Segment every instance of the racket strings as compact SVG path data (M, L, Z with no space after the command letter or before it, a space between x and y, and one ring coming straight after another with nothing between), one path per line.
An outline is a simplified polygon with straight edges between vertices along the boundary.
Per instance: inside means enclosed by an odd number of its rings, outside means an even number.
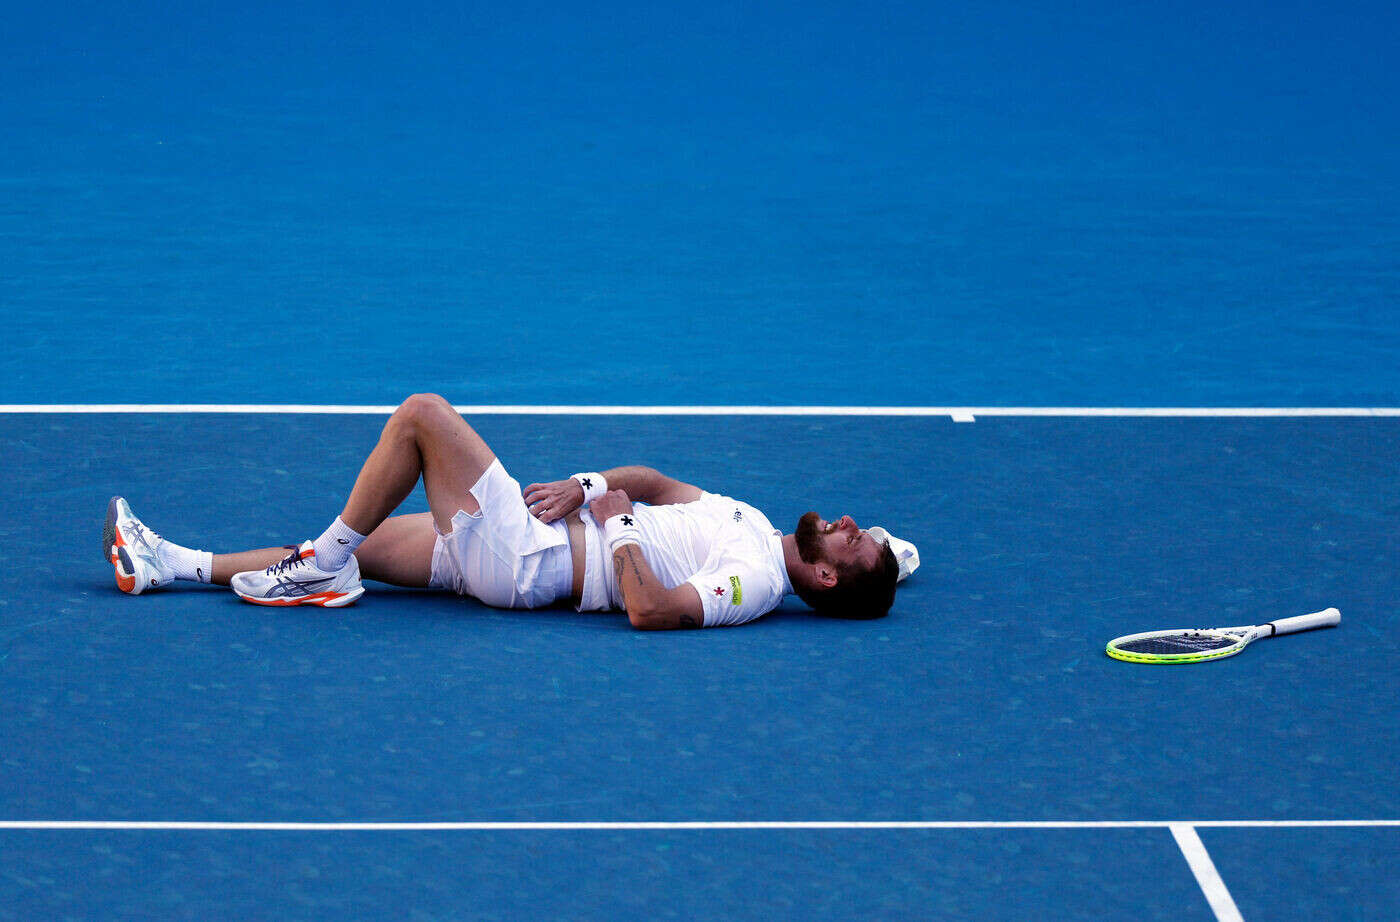
M1114 646L1125 652L1150 655L1165 655L1201 652L1224 649L1236 644L1238 639L1214 635L1188 632L1177 634L1143 638L1117 642Z

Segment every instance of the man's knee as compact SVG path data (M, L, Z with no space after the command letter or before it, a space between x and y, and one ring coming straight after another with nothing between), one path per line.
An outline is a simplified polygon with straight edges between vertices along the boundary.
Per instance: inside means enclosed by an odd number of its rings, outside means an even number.
M412 395L402 402L391 418L402 425L407 425L417 429L423 429L441 425L445 422L460 422L460 418L447 400L437 394L422 393Z

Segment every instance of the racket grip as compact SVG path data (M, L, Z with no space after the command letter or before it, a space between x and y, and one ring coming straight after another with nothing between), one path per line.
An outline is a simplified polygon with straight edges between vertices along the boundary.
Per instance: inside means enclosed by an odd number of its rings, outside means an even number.
M1335 606L1318 612L1282 619L1272 622L1276 634L1283 634L1323 627L1334 626L1340 623L1341 617L1339 610Z

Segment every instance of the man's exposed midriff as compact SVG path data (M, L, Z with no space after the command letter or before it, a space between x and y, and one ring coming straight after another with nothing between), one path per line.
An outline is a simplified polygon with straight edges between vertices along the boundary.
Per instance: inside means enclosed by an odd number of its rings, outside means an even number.
M567 531L571 552L573 574L571 592L571 600L577 607L581 602L582 598L586 564L586 539L585 526L580 517L579 511L575 510L567 515L566 520Z

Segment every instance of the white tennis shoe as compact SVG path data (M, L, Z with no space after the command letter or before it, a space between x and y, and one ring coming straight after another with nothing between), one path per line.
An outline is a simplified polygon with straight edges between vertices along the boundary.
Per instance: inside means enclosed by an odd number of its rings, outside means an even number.
M126 500L118 495L110 500L103 532L103 551L105 559L114 566L116 582L121 591L134 595L167 585L174 580L173 570L162 561L157 549L164 540L148 528L133 514Z
M295 549L283 560L263 570L242 572L232 576L231 585L238 597L250 603L273 606L314 605L325 607L341 607L354 603L364 592L356 559L352 554L344 566L334 571L322 570L317 566L313 544L309 539Z

